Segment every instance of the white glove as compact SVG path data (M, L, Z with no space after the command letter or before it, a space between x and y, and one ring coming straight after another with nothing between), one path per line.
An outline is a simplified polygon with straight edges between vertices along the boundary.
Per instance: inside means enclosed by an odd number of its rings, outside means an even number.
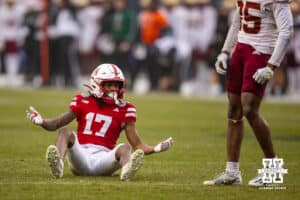
M228 55L225 53L223 52L219 54L217 58L217 60L215 64L215 66L216 72L222 75L226 74L227 66L228 59Z
M253 78L257 83L262 84L263 84L272 78L274 73L272 69L271 68L267 66L268 67L261 68L257 70L253 76Z
M165 151L171 147L174 141L173 141L172 137L169 138L161 142L154 147L154 152L158 153L159 152Z
M31 106L30 105L29 110L26 110L26 115L28 120L30 120L33 124L38 125L42 125L44 120L43 119L41 115Z

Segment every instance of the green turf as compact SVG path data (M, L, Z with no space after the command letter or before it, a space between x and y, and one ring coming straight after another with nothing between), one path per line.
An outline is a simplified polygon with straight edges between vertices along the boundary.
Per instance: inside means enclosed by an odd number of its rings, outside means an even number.
M284 176L283 190L264 190L248 187L246 183L255 175L258 168L262 168L261 160L262 154L248 124L246 126L241 155L241 167L244 183L240 186L227 186L209 187L201 185L203 181L210 178L223 170L226 156L225 147L226 114L227 104L225 100L213 100L185 99L175 95L161 95L135 96L128 94L126 99L136 104L138 111L138 120L137 127L140 135L146 143L154 145L159 141L171 136L175 139L174 148L167 152L146 157L144 164L132 182L120 182L118 175L111 177L79 177L73 176L65 164L65 176L59 180L52 178L44 157L47 146L55 142L56 132L48 132L30 123L25 116L25 110L31 104L45 117L53 117L67 110L70 100L77 91L48 89L38 90L12 90L0 89L0 199L99 199L210 199L300 199L299 187L300 179L299 160L300 156L300 104L285 104L263 102L262 113L270 124L275 146L279 156L284 158L285 163L284 167L288 169L288 174ZM123 134L119 141L124 143L125 139ZM72 123L70 127L75 130L76 124Z

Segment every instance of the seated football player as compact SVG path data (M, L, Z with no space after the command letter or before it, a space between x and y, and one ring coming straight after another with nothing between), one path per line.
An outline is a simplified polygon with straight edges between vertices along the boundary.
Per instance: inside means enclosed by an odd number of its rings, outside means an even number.
M125 181L130 181L143 162L144 155L166 151L173 145L173 140L171 137L153 146L143 143L136 128L136 108L133 104L123 100L125 88L125 79L121 70L115 64L100 64L92 73L90 77L90 83L86 86L89 90L85 93L77 94L72 100L67 111L57 117L49 119L45 119L31 106L27 112L27 117L32 123L41 127L49 131L59 130L55 145L51 145L47 148L46 155L46 159L50 167L53 176L60 179L63 175L65 156L67 158L71 172L75 175L90 176L110 176L117 170L121 168L120 180ZM124 130L129 144L116 144L122 130ZM77 120L77 134L65 126L75 119Z

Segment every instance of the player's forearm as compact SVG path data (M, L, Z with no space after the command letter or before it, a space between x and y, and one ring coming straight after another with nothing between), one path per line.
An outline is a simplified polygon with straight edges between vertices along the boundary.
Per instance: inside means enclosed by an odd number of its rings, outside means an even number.
M281 37L277 39L276 45L273 52L271 57L268 62L270 64L274 66L279 67L287 51L289 45L290 39L288 38L281 38Z
M155 147L151 146L145 144L141 144L136 146L135 145L134 150L139 149L143 150L145 155L148 155L154 153L154 148Z
M75 117L74 113L72 111L68 111L64 113L63 114L56 118L48 119L44 119L42 124L40 125L45 129L50 131L54 131L60 128L65 126L71 122Z
M169 149L173 145L174 141L172 137L169 137L169 138L165 140L160 142L156 145L154 147L150 146L147 145L142 143L137 143L140 145L136 145L137 148L135 149L143 149L144 153L147 154L157 153L165 151Z
M134 151L138 149L139 149L143 150L145 155L148 155L154 153L154 147L148 145L143 143L142 141L137 134L132 135L135 137L129 137L128 140L130 143Z
M224 52L228 52L230 53L235 46L237 42L238 37L238 33L240 24L239 19L240 21L239 14L236 12L234 15L232 23L226 37L226 39L223 46L222 51Z
M269 63L273 65L278 67L282 61L285 55L289 45L289 43L292 37L293 33L293 19L292 14L288 5L289 4L276 4L274 7L274 14L277 26L278 26L279 33L274 50L271 57L268 62Z
M55 119L44 119L44 120L41 126L45 129L49 131L53 131L57 130L57 129L62 127L61 122L60 124L59 120Z

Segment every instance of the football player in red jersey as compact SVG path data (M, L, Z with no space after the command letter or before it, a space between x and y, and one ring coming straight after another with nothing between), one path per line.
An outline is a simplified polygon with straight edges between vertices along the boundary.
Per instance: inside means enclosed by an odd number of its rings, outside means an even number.
M171 148L173 141L171 137L159 143L155 146L150 146L143 143L139 136L135 125L136 121L136 109L133 104L123 100L125 85L125 79L121 70L115 64L100 64L92 73L90 77L90 84L86 85L88 92L86 93L77 94L71 101L68 111L52 119L43 119L41 115L31 106L27 112L27 118L33 123L42 127L47 130L52 131L59 129L59 133L55 145L50 145L47 150L46 157L54 177L59 178L63 176L64 160L66 156L72 173L76 175L99 176L111 175L120 168L122 168L120 178L123 181L128 181L132 179L135 173L142 165L144 155L161 152ZM124 130L127 138L130 144L116 144L122 130ZM75 119L77 120L77 135L65 126Z
M272 78L274 71L279 66L286 52L288 45L293 33L293 19L290 7L290 0L236 0L236 12L221 52L217 58L216 66L216 71L220 74L227 74L227 95L229 100L227 138L227 160L225 172L217 176L213 180L204 181L204 185L241 184L242 182L241 174L239 170L239 164L240 150L244 132L243 115L247 119L266 158L275 158L276 156L272 143L270 130L267 123L259 113L260 106L268 80ZM264 186L263 174L258 174L258 176L248 182L249 186ZM230 54L232 58L229 60Z

